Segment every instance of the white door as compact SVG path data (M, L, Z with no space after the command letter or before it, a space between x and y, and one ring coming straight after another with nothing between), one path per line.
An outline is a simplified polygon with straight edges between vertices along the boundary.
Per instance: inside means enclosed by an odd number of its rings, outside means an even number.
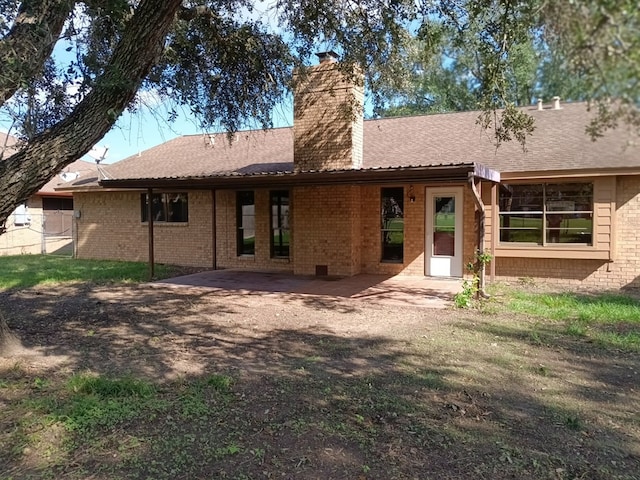
M463 271L463 191L462 187L426 188L426 231L425 254L425 272L427 276L462 277Z

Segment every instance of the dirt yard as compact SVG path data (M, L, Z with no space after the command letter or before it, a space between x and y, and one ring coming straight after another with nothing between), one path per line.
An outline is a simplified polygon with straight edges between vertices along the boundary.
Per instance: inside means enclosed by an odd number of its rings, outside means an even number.
M82 286L40 287L0 294L0 308L25 349L0 361L0 460L0 478L73 478L112 479L116 478L347 479L640 479L640 360L636 354L608 350L559 334L552 322L505 314L498 306L489 313L370 304L366 302L298 294L246 295L153 286ZM69 377L80 372L112 378L131 377L148 381L158 388L148 411L107 426L96 424L88 431L68 428L50 413L69 399L59 398ZM193 395L198 379L229 377L229 392L223 396L202 387Z

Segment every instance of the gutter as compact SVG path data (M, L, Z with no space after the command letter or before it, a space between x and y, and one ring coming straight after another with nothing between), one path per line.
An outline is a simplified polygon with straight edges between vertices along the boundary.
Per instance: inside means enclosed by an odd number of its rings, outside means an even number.
M267 188L307 186L348 185L429 182L464 182L471 176L485 180L499 182L499 173L475 163L467 163L455 165L443 165L420 167L381 168L362 170L348 170L268 173L247 175L231 174L224 176L151 178L116 179L104 179L99 182L100 186L107 188L128 189L164 188L169 189L216 189Z
M469 174L469 182L477 208L479 213L477 239L478 251L483 254L484 250L486 210L476 186L476 176ZM479 296L486 299L490 298L490 295L485 292L485 266L482 262L479 272L478 291Z

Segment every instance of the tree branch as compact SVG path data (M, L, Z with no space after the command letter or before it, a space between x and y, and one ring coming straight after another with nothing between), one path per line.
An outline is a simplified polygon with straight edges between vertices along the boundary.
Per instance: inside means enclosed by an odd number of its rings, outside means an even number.
M69 0L54 0L46 1L28 0L22 2L17 16L12 27L7 36L0 41L0 63L2 70L0 77L0 105L4 104L20 87L41 73L45 60L49 58L60 35L65 22L69 16L76 2Z
M203 5L192 7L186 7L182 6L179 10L177 14L178 18L185 21L190 21L196 18L196 17L213 18L217 17L217 14L208 7Z
M49 179L63 168L83 155L108 132L127 105L133 100L139 87L161 54L165 40L182 0L167 0L160 2L153 0L142 0L128 24L113 54L112 59L92 90L67 118L35 138L18 152L0 163L0 183L4 197L0 205L0 225L4 224L15 206L39 190Z

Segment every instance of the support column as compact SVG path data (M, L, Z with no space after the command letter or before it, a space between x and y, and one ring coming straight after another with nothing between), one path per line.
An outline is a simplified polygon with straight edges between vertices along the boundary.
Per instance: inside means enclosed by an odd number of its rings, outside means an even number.
M154 262L154 233L153 210L152 204L153 202L153 191L150 187L147 191L147 208L148 230L148 247L149 277L149 281L153 280L155 273Z

